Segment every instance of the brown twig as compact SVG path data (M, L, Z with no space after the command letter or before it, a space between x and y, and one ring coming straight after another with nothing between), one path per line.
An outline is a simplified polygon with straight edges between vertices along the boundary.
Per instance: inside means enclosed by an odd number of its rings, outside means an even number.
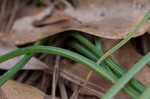
M0 11L0 23L1 21L0 27L0 31L3 32L3 28L4 28L6 22L4 22L5 17L7 17L7 6L8 0L2 0L2 2L0 6L1 6Z
M5 15L6 5L7 7L7 1L9 0L3 0L1 6L1 15Z
M82 87L79 87L87 90L94 95L98 96L99 97L103 96L105 91L107 90L102 87L104 86L98 86L95 84L90 82L89 81L88 86L83 86L83 82L86 81L82 78L81 78L74 74L65 70L60 70L61 72L60 71L60 76L78 85ZM98 91L92 88L93 87L94 87L100 90L102 91Z
M74 83L82 87L82 89L89 90L87 91L94 95L98 97L99 97L103 96L106 91L106 89L102 86L98 86L95 84L91 82L90 83L89 81L87 86L83 86L83 82L85 81L83 78L79 77L73 73L70 72L65 69L60 69L60 77L64 78L64 79ZM52 74L52 73L54 69L52 68L48 68L44 70L46 71L51 74Z
M34 71L30 76L25 82L27 84L31 84L39 78L42 74L41 72Z
M57 56L56 58L56 62L54 68L53 76L52 89L52 99L55 99L56 87L58 79L59 73L59 66L60 60L60 56Z
M19 0L15 0L15 2L13 10L11 11L11 15L9 19L8 23L6 27L5 32L10 32L12 26L17 12L17 10L19 6Z
M20 72L22 72L21 77L20 75L18 79L17 77L17 81L19 82L23 82L26 76L28 75L29 71L24 71L26 72L22 71ZM17 74L16 76L18 76Z
M61 97L61 99L68 99L68 97L67 93L66 88L62 80L59 80L58 84L59 86Z
M75 88L75 89L71 97L69 98L72 99L78 99L79 94L80 90L80 86L77 85Z
M40 82L39 84L38 82L39 86L38 84L39 88L40 89L45 92L46 92L49 86L50 80L51 80L49 76L50 75L44 72L43 73L42 78Z

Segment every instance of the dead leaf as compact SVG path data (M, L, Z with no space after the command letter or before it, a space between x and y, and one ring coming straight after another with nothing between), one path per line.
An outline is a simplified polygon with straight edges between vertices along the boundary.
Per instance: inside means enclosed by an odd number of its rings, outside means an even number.
M0 89L0 95L1 99L7 99L6 95L5 94L2 89L1 87Z
M22 45L28 43L34 42L35 41L40 40L49 36L51 36L64 31L64 27L63 29L64 23L69 25L66 26L72 25L71 24L73 23L68 22L68 20L69 16L64 16L64 13L60 12L55 12L55 14L51 16L53 19L54 20L50 20L47 22L43 22L39 20L36 20L36 17L39 18L44 14L44 11L45 11L45 15L49 10L50 12L50 8L48 8L42 12L37 15L36 15L32 17L26 17L21 19L17 21L16 22L13 27L12 31L13 32L9 34L9 35L2 39L5 39L5 41L8 39L13 42L14 42L14 44L18 45ZM33 24L34 23L39 27L35 27ZM58 22L61 25L59 26L58 27ZM60 18L62 19L59 19Z
M142 4L139 2L137 2L137 8L135 7L133 7L133 1L131 0L104 0L95 0L93 3L93 0L80 0L79 3L78 8L76 9L71 9L69 8L65 10L65 14L66 13L73 17L73 19L75 19L81 22L82 25L80 27L76 28L72 27L76 30L79 30L84 32L87 33L101 37L105 38L114 39L120 39L124 38L127 34L133 30L133 29L139 22L143 17L145 13L150 9L149 4L150 2L147 0L143 0L143 4ZM140 30L135 36L137 36L141 35L145 33L149 27L149 22L143 25L143 26Z
M14 17L13 18L15 21L20 19L20 18L28 16L27 17L26 19L25 17L25 22L19 25L18 26L19 29L21 26L28 28L30 27L28 26L28 27L24 25L28 24L31 25L29 24L31 23L32 24L32 20L33 21L37 20L41 20L40 19L45 17L49 15L49 10L51 13L51 9L46 11L47 12L43 11L45 8L45 7L38 6L34 4L29 4L29 1L23 1L22 3L21 1L17 10L17 15ZM8 39L7 37L6 40L5 38L6 42L9 38L9 41L11 41L11 38L10 40L9 37L10 34L13 34L11 32L9 35L9 33L1 33L3 34L7 36L8 36ZM12 7L8 5L5 6L8 8L9 8L9 12L11 12L8 14L12 15L11 11L12 12L9 7ZM30 16L34 16L34 19L35 20L29 19L31 18L27 18ZM42 11L44 12L39 15L36 15L40 12ZM3 20L3 21L7 21L8 19L6 18L8 17L3 17L7 19L7 20ZM5 16L4 13L2 14L2 10L0 13L3 15ZM2 29L6 28L6 26L4 27L0 27L0 28L4 28ZM9 2L5 0L7 4ZM35 18L34 14L35 15L37 16ZM13 24L12 21L11 24ZM30 20L31 22L30 21L29 23Z
M23 68L23 69L28 70L41 70L45 68L46 67L48 66L39 60L33 57ZM3 55L16 49L17 48L13 45L7 42L0 41L0 55ZM16 57L5 62L1 63L0 64L0 69L6 69L7 70L14 66L15 64L21 60L23 56L18 56L20 57Z
M36 41L42 39L46 37L51 36L64 31L75 30L81 31L89 34L105 38L114 39L120 39L125 38L127 34L133 30L133 29L139 22L143 17L150 7L149 6L149 0L143 0L143 3L138 2L136 3L136 7L133 7L134 4L132 0L104 0L106 1L100 0L95 0L93 3L93 0L80 0L79 3L78 7L76 9L70 8L65 9L64 11L65 12L56 10L48 17L44 18L44 20L40 21L38 25L36 25L40 27L35 27L32 23L37 19L42 19L43 17L37 18L40 16L48 15L46 13L50 11L50 8L47 8L37 14L31 16L27 16L17 20L14 25L13 28L11 35L7 37L11 40L11 41L18 45L20 45ZM135 36L138 36L144 34L147 30L148 32L149 25L150 25L148 20L140 30Z
M2 87L2 89L5 94L7 98L8 99L44 99L45 93L44 93L36 88L35 88L31 86L16 82L12 80L8 80Z

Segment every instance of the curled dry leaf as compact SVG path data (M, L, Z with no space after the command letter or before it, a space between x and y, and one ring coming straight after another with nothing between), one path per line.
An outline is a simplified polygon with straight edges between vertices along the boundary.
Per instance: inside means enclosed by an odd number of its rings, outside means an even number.
M45 93L36 88L35 88L31 86L16 82L12 80L8 80L2 87L1 89L2 89L5 94L7 98L8 99L44 99ZM0 98L2 98L1 95Z
M133 0L104 0L95 0L93 3L93 0L80 0L79 3L78 7L77 9L73 9L69 8L65 10L65 13L69 14L71 16L75 19L81 22L82 25L81 26L77 28L75 26L75 30L79 30L84 32L87 33L101 37L105 38L114 39L121 39L125 37L128 33L132 31L135 26L136 28L136 26L143 17L145 13L149 10L150 7L149 6L150 2L147 0L142 0L142 2L139 2L136 0L137 2L134 7L134 5ZM145 33L149 27L149 22L143 25L143 26L140 30L135 36L141 35Z
M24 69L32 70L36 70L45 69L43 68L47 67L47 65L33 57L23 68ZM7 53L16 49L17 48L13 45L7 42L0 41L0 55L3 55ZM19 56L19 57L14 58L2 63L0 63L0 69L9 69L22 59L23 56Z
M80 0L79 3L78 7L75 9L71 8L67 8L63 11L54 10L53 13L49 13L49 17L47 15L47 12L50 12L50 8L44 8L47 10L43 10L37 14L31 16L27 16L17 20L14 25L12 31L11 36L7 37L11 40L16 44L20 44L19 45L32 42L64 31L72 30L76 30L80 31L97 36L105 38L114 39L120 39L124 38L127 34L133 30L133 29L139 22L143 17L150 7L149 8L150 1L148 0L142 0L142 3L137 0L104 0L95 0L93 3L93 0ZM150 25L148 20L140 30L135 36L138 36L144 34L147 30L148 32L149 25ZM33 24L33 20L34 21L37 19L42 19L43 17L37 18L40 16L46 16L48 17L44 17L44 20L40 20L36 28ZM137 1L137 3L133 3L133 1Z
M50 14L50 12L51 8L48 8L46 9L42 12L37 15L30 17L26 17L21 19L17 21L16 22L13 27L12 32L9 36L8 38L3 38L6 39L8 39L9 38L11 41L18 45L20 45L32 42L39 40L40 40L49 36L51 36L64 31L65 29L63 28L64 24L68 24L67 26L71 25L73 23L69 23L68 20L70 18L69 16L65 16L64 13L58 11L58 13L56 10L55 14L51 15L51 18L54 20L48 20L48 22L46 21L39 21L43 19L39 19L42 15L42 17L48 13ZM60 26L58 25L59 23L60 25ZM36 20L37 19L39 20Z

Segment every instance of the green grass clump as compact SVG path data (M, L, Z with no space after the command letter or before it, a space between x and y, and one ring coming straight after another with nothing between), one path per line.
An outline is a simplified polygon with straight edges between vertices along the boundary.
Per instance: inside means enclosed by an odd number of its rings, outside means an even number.
M137 99L140 97L140 99L148 99L150 96L148 93L150 92L150 88L146 88L146 86L139 81L132 77L137 73L150 61L150 52L146 55L139 61L128 71L126 73L126 71L123 67L116 63L114 61L107 57L122 46L133 37L135 33L139 30L146 21L150 15L150 11L148 11L145 15L144 17L134 30L123 40L107 52L105 53L104 54L101 45L100 39L96 38L95 39L95 45L91 42L81 35L77 33L70 33L69 35L75 38L78 41L72 41L70 44L71 47L75 49L83 55L77 54L79 53L74 52L61 48L49 46L43 46L39 45L42 44L39 42L32 46L21 48L11 52L4 55L0 56L0 63L1 63L17 56L24 55L25 55L18 63L0 77L0 86L1 86L22 68L31 58L34 54L39 53L53 54L62 56L70 59L80 63L88 67L92 70L96 72L100 75L101 75L109 81L115 84L102 98L103 99L111 99L121 90L122 90L132 97L132 98ZM36 1L40 1L42 0L38 0Z

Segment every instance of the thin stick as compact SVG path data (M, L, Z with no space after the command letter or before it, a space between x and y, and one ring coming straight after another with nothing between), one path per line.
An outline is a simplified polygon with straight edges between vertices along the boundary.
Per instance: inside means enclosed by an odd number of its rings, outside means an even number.
M79 94L81 87L77 85L76 88L73 93L71 97L69 98L72 99L78 99Z
M17 10L19 6L19 0L16 0L15 2L13 11L11 12L11 16L6 27L5 32L10 32L11 27L14 21L17 11Z
M60 91L61 97L61 99L68 99L68 97L67 93L66 88L63 81L61 80L59 80L59 83L58 83Z
M56 58L56 62L54 68L53 76L52 89L52 99L55 99L56 87L59 74L59 66L60 60L60 56L57 56Z
M1 8L1 15L5 15L7 3L8 0L3 0L2 3L3 1Z

